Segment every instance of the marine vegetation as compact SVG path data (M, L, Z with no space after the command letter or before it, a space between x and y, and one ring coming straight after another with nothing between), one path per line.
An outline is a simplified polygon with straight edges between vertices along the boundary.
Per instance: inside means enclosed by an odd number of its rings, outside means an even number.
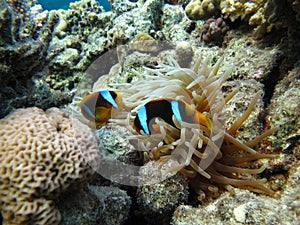
M207 195L216 194L221 189L229 189L233 186L271 194L272 190L265 186L266 179L256 179L250 175L262 173L267 165L258 166L258 164L250 165L250 162L265 158L275 158L275 155L261 153L253 149L260 141L277 130L277 128L267 130L259 136L245 143L240 142L236 137L237 132L254 108L262 93L257 93L243 115L228 128L224 128L224 107L239 90L235 89L224 98L221 89L223 84L230 75L231 69L222 74L218 73L219 67L223 60L221 57L211 69L208 65L208 60L197 59L191 68L181 68L173 58L168 58L168 64L159 63L156 68L146 68L146 74L135 73L143 78L134 83L114 85L122 95L124 107L112 118L107 122L111 126L125 126L132 134L131 138L137 149L144 153L146 161L156 161L165 177L178 172L189 178L190 184L199 195L200 199Z

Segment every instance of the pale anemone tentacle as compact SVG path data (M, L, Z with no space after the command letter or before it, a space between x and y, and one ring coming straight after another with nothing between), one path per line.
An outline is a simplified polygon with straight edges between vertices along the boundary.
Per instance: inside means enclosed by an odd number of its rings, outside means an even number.
M253 110L259 98L262 94L263 93L259 92L256 94L255 95L247 109L241 117L233 124L232 125L227 131L231 135L236 133L236 132L242 124L249 116L250 114Z
M258 137L245 143L243 143L235 138L235 133L249 116L261 96L260 92L256 94L245 112L227 131L224 127L224 106L238 93L238 88L234 89L224 98L221 90L222 86L232 72L233 66L220 75L219 70L224 57L220 58L211 69L208 65L209 59L202 60L199 56L191 68L183 68L171 57L166 60L170 64L160 63L154 68L145 68L144 74L134 71L142 79L132 84L122 86L121 91L123 95L124 103L131 109L126 111L117 119L111 119L110 124L127 126L132 133L132 139L136 140L140 149L146 153L149 160L153 160L162 165L168 163L169 167L163 173L171 173L180 172L189 178L192 185L197 193L210 192L216 192L222 187L229 189L233 186L250 189L257 192L274 193L263 184L265 180L249 179L250 174L259 174L265 169L264 165L259 168L242 168L241 164L264 158L273 158L275 155L261 154L253 149L261 140L277 130L277 128L268 130ZM211 119L213 126L211 130L201 124L178 121L174 116L172 117L175 127L156 117L155 123L159 126L159 133L148 136L141 131L141 135L132 128L133 121L139 108L155 98L166 98L183 99L194 108L203 114L207 113ZM129 116L125 116L126 112ZM248 177L242 175L249 175Z

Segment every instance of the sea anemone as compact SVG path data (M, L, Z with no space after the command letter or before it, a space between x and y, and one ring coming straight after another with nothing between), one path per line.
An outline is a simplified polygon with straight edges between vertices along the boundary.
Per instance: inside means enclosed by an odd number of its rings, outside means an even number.
M253 149L261 140L277 130L276 128L270 129L252 140L243 143L235 137L238 130L253 110L262 93L257 93L242 116L228 128L224 128L224 107L239 90L235 89L224 98L221 88L233 69L228 70L222 74L217 73L224 58L220 58L211 69L208 65L208 60L201 60L200 56L190 68L183 68L172 58L168 58L168 64L160 63L154 68L145 68L145 74L136 73L141 79L135 83L119 85L118 89L123 95L124 104L128 107L115 118L110 119L110 125L117 125L126 126L132 134L131 138L139 150L144 152L147 160L157 162L164 171L165 175L179 172L190 179L190 184L199 195L203 196L204 193L216 193L221 188L229 188L233 186L241 188L246 188L258 192L273 194L272 190L265 186L266 179L256 179L250 174L259 174L266 168L265 164L259 168L249 168L249 162L264 158L274 158L274 155L259 153ZM208 116L213 123L212 130L200 124L180 122L173 116L175 127L158 118L154 121L159 127L160 133L147 135L143 132L139 133L132 126L134 120L139 109L148 102L158 98L169 98L180 99L188 103L196 110Z

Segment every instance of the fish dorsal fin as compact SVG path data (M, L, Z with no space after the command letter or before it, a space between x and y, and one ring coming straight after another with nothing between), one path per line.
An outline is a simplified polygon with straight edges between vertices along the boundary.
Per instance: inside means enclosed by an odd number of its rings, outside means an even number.
M142 107L142 109L141 107L137 113L137 115L140 121L140 123L144 131L148 136L150 133L147 122L147 111L145 106Z
M177 100L172 100L171 103L172 111L174 115L178 121L179 122L181 123L182 121L181 112L180 114L179 104Z
M99 94L109 103L115 108L118 108L118 106L111 94L109 90L102 90L98 92L100 93Z

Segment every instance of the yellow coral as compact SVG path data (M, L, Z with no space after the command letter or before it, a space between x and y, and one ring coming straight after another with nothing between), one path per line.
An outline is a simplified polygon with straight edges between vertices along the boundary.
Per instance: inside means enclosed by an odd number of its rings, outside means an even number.
M260 25L261 23L265 22L265 18L264 12L267 5L267 0L256 0L252 1L242 0L239 1L235 0L221 0L220 5L220 7L221 11L225 18L229 18L233 23L236 19L240 18L241 20L248 21L250 25Z
M186 10L186 15L192 20L208 19L209 18L212 16L217 15L218 9L219 11L219 6L220 0L202 0L204 1L196 0L192 0L186 7L185 12Z
M0 159L1 163L0 172L0 209L4 219L4 224L33 224L54 225L59 223L60 219L60 214L54 205L53 198L72 185L77 185L84 182L95 173L92 168L99 159L96 141L91 130L85 125L81 123L76 119L56 108L52 108L46 111L36 108L18 109L5 118L0 120Z

